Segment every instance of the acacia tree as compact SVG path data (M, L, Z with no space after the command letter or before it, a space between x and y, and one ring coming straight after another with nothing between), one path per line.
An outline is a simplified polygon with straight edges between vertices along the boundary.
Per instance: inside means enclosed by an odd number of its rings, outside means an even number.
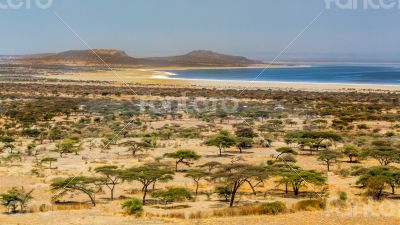
M329 170L330 172L330 167L333 163L337 161L337 159L341 157L341 153L336 151L330 150L322 150L324 151L320 151L319 154L318 160L324 162L326 164L328 172Z
M54 179L51 185L51 189L57 191L62 191L57 195L53 198L57 198L69 192L79 191L87 195L90 199L91 203L95 206L96 206L96 193L97 193L102 182L100 179L94 177L90 177L78 176L79 177L58 178Z
M391 187L393 196L395 193L395 189L400 183L400 170L396 168L392 167L381 166L379 167L374 167L370 168L362 173L358 180L356 184L361 185L368 188L368 193L374 197L374 198L379 200L381 198L386 183Z
M123 171L121 177L123 180L132 181L139 181L142 185L143 198L142 199L143 205L147 204L146 203L146 198L148 191L149 186L154 183L160 181L165 182L173 179L173 172L169 170L165 169L161 169L156 167L144 166L140 166L142 167L135 167L127 169Z
M25 212L25 210L29 202L33 199L32 195L33 191L33 189L30 191L26 191L23 187L19 189L18 190L15 186L3 194L0 194L0 200L2 205L6 207L7 207L8 213L16 213L18 205L20 206L20 212Z
M230 191L230 207L233 207L234 201L238 190L241 186L249 181L258 177L262 174L264 174L267 172L262 168L260 168L245 164L230 164L223 167L218 171L212 175L211 179L217 181L221 181Z
M243 149L248 149L252 148L253 143L253 139L252 138L244 137L237 137L236 142L236 146L239 150L240 153L243 153Z
M240 127L235 131L235 135L238 137L244 137L252 139L258 136L253 130L252 128L248 127Z
M147 142L140 142L134 141L131 141L127 142L121 143L121 145L129 146L128 152L129 151L131 152L133 156L137 156L135 155L139 152L142 152L148 149L149 148L151 148L151 144Z
M42 163L49 163L49 168L50 170L54 168L52 168L52 163L55 162L59 161L58 160L57 158L50 157L46 157L42 159L41 162Z
M13 154L13 150L15 149L15 145L12 143L16 142L15 138L10 136L0 136L0 142L2 142L4 146L3 145L3 149L9 149L9 153L12 154Z
M188 166L189 168L193 163L193 161L200 159L201 156L196 153L196 152L189 150L179 150L179 151L172 153L168 153L164 154L164 157L169 158L175 159L175 171L178 172L178 165L180 164L184 164Z
M80 141L69 139L65 139L60 143L56 144L57 151L60 155L61 159L62 158L64 154L71 153L73 153L78 154L78 153L81 149L79 142Z
M110 199L111 201L114 200L114 193L116 185L120 183L119 182L121 177L122 171L116 166L110 165L112 166L104 166L95 168L95 172L98 173L102 174L104 176L103 183L110 191Z
M178 201L189 200L192 198L191 193L188 189L184 188L176 187L170 187L166 189L168 190L163 190L152 193L152 196L161 200L164 202L165 206L170 202L174 202Z
M15 146L11 143L14 143L16 141L15 138L8 136L0 136L0 143L1 141L4 145L4 149L5 149L9 148L10 150L10 154L14 153L13 152L13 149L15 149Z
M209 173L202 170L195 169L195 170L188 171L185 176L186 177L191 178L195 183L196 184L195 193L196 199L198 195L198 191L200 180L205 178L210 175Z
M342 140L341 136L333 132L329 131L291 131L293 132L288 132L285 137L285 141L288 142L296 142L301 147L306 146L306 145L310 147L310 153L312 154L313 151L319 151L321 148L326 147L326 143L327 141L333 143L337 142Z
M340 151L349 158L349 162L351 163L355 162L354 158L360 159L359 158L362 154L361 149L353 145L347 144L345 144L341 149L340 147Z
M227 148L229 148L236 145L236 138L227 131L223 130L224 131L221 131L217 134L209 138L205 143L205 145L209 146L213 146L218 147L219 151L219 154L222 158L222 151Z
M397 162L400 160L400 151L389 146L377 146L371 149L367 149L364 153L365 156L374 158L375 159L383 166L387 166L392 163Z
M208 172L211 173L212 171L213 170L218 167L222 165L222 163L214 161L210 161L212 162L207 162L203 164L198 166L200 168L207 168Z
M292 155L297 155L298 153L296 151L289 147L281 147L275 150L279 153L277 156L275 160L276 160L280 159L278 158L285 154Z
M292 186L294 194L297 196L299 195L301 187L305 186L303 185L311 184L319 186L324 185L326 182L326 177L321 173L312 170L292 169L296 170L291 173L285 173L284 176L280 181L280 183L286 184L290 184Z

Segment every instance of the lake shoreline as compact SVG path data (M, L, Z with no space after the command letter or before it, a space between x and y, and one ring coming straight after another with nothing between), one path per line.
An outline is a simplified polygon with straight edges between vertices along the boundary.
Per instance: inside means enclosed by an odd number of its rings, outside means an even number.
M61 80L88 81L103 81L127 84L144 85L155 85L164 86L187 87L210 88L227 89L266 89L289 90L316 91L396 91L400 91L400 85L384 84L359 84L337 83L294 82L264 81L217 80L217 79L210 80L202 79L191 79L174 77L171 73L159 68L145 69L128 69L113 71L104 71L62 74L63 75L54 75L38 76L44 78L48 78Z

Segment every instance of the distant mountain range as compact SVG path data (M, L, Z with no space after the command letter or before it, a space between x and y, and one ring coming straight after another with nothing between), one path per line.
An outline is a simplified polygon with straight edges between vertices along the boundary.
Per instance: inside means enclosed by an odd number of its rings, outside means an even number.
M97 49L93 50L77 50L67 51L55 54L40 54L23 56L14 60L13 62L19 64L34 64L57 65L89 65L91 66L96 65L100 66L106 64L113 66L140 67L171 67L175 66L180 67L245 67L263 63L262 61L252 60L244 57L221 54L211 51L200 50L194 51L184 55L165 57L135 58L130 56L123 51L108 49Z

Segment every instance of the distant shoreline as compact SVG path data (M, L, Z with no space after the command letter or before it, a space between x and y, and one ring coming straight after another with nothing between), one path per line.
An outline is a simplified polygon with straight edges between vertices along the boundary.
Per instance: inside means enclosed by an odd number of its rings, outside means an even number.
M315 85L339 85L360 86L371 86L369 85L378 86L400 87L400 84L387 84L365 83L342 83L312 82L308 82L286 81L271 81L253 80L255 81L247 80L230 80L208 79L199 79L181 78L177 78L171 77L169 76L174 76L173 74L169 74L167 75L158 75L152 76L152 78L157 79L169 79L176 80L197 81L202 81L219 82L223 82L250 83L261 83L259 84L267 83L284 84Z
M307 82L299 82L277 81L262 81L228 80L206 79L198 79L176 78L171 77L168 75L156 75L151 78L155 79L159 79L161 81L166 80L177 81L181 81L188 82L195 86L204 87L214 87L226 89L233 88L258 89L263 89L268 88L285 90L289 89L294 90L326 91L341 91L344 89L367 90L379 90L396 91L400 91L400 85L384 84L367 84L345 83L329 83Z
M55 74L53 75L40 76L40 77L63 80L86 81L103 81L128 84L143 85L154 85L165 86L188 87L209 88L230 89L268 89L314 91L354 91L352 90L367 91L369 90L374 91L400 91L400 85L384 84L369 84L337 83L300 82L260 81L223 80L213 79L214 80L202 79L196 79L176 78L170 73L164 70L176 70L176 68L143 68L141 69L124 69L113 71L104 71L73 73L68 73L60 75ZM181 68L184 69L193 69L191 68Z
M152 76L152 78L157 79L165 79L178 80L200 82L225 82L243 84L260 84L264 85L269 83L272 84L305 85L322 85L326 86L327 85L354 86L358 87L367 86L378 86L387 87L400 88L400 84L380 83L351 83L327 82L309 81L311 82L305 81L287 81L281 80L283 81L277 80L272 81L264 80L257 80L255 75L254 80L226 79L218 79L196 78L181 78L183 77L178 78L173 76L179 75L170 71L189 70L198 70L197 68L193 69L194 68L186 68L182 69L155 70L153 71L160 74ZM273 68L305 68L312 67L312 65L299 65L295 66L270 67ZM209 68L213 70L226 69L237 69L235 68ZM262 67L245 67L250 69L255 68L264 68ZM240 69L245 69L243 68L237 68Z

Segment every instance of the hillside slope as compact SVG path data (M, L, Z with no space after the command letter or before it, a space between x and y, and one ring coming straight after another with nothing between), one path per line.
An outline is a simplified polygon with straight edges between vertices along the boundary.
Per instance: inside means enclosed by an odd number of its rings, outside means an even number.
M256 64L262 64L263 62L248 59L244 57L227 55L214 52L201 50L193 51L184 55L165 57L137 58L131 57L123 51L108 49L96 49L94 50L75 50L67 51L56 54L48 54L41 56L27 56L17 60L14 62L21 64L47 64L56 65L103 65L106 63L112 66L117 66L138 67L142 66L153 67L168 67L173 66L196 67L241 67L250 66Z

